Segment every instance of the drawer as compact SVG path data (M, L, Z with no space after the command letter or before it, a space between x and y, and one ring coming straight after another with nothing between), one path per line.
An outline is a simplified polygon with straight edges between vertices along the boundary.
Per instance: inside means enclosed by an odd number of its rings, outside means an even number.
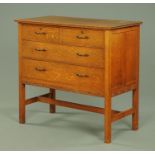
M99 67L103 67L104 65L104 49L86 48L82 47L70 46L61 45L45 43L36 42L28 41L23 41L22 44L22 53L23 57L24 57L41 60L50 61L55 61L62 62L66 63L79 65L86 66Z
M63 88L72 91L89 93L94 94L103 94L103 83L104 85L103 70L101 69L97 69L93 68L83 67L71 65L61 63L49 62L40 61L27 59L23 59L23 77L31 80L35 79L40 81L40 84L45 82L50 83L50 87L53 83L54 86L58 86L58 88Z
M58 43L59 41L59 28L53 27L40 26L36 25L25 25L27 24L23 25L22 30L22 39L27 40L35 41L46 42L51 42Z
M69 28L62 28L61 31L61 41L63 44L67 44L71 45L80 46L91 47L104 48L104 31L94 30L85 29L73 28L67 29Z

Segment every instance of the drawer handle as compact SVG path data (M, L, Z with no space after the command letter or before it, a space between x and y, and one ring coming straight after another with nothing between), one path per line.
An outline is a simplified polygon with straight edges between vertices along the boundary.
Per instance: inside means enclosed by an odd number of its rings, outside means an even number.
M89 39L89 37L87 36L81 36L77 35L76 38L79 39Z
M76 73L76 76L79 77L83 78L87 78L90 77L86 74L82 74Z
M45 72L46 70L47 69L43 68L36 67L35 70L41 72Z
M35 32L36 35L46 35L46 32Z
M77 56L84 57L88 57L89 55L88 54L84 54L76 53Z
M35 51L44 52L48 50L45 49L40 49L36 48Z

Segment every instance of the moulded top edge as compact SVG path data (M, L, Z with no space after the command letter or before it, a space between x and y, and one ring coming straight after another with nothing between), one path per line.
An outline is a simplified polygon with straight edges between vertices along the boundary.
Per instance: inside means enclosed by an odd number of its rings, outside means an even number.
M48 25L59 26L76 27L90 28L101 29L114 29L127 27L134 26L142 24L142 21L138 21L120 20L103 19L99 19L83 18L72 17L54 16L46 16L42 17L31 18L21 19L16 19L15 21L19 23L36 24Z

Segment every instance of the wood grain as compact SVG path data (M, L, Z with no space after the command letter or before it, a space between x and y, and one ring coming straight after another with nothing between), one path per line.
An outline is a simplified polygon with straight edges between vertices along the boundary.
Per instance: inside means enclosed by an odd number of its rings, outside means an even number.
M89 95L94 96L103 97L104 95L104 90L102 91L92 91L91 89L87 90L89 89L85 90L84 88L84 90L82 89L80 90L75 87L73 86L75 85L69 85L65 83L58 83L49 81L45 81L32 78L24 77L22 79L23 83L25 83L27 85L42 87L47 88L53 88L53 89L65 91L70 92L81 94Z
M93 47L100 48L104 48L104 31L97 31L88 29L70 28L61 28L60 33L61 37L60 38L62 44L73 45L78 46Z
M104 79L105 77L104 81L105 85L104 83L105 97L105 108L104 125L104 142L106 143L110 143L111 141L111 121L112 123L111 119L112 115L111 102L112 102L111 81L111 52L110 48L111 46L111 33L110 31L106 31L105 34L105 48L106 46L105 51L105 71L104 75L105 73Z
M55 99L56 97L56 91L55 90L50 88L49 90L50 94L50 98ZM50 104L49 107L49 112L51 113L55 113L56 111L56 105L52 104Z
M132 116L132 128L133 130L137 130L139 125L139 65L140 53L139 55L140 49L140 27L138 27L137 30L137 37L136 44L137 42L136 47L136 62L135 66L136 78L136 87L137 88L133 89L132 100L132 106L134 110L134 112Z
M134 110L131 108L129 109L128 109L122 112L120 112L116 114L112 115L112 120L113 122L121 119L122 118L123 118L129 115L133 114Z
M44 102L50 104L61 106L72 108L81 110L85 110L86 111L99 113L103 114L104 112L104 108L97 107L88 105L80 104L75 103L71 102L56 100L55 100L51 98L43 97L39 97L38 100L42 102Z
M23 19L17 19L16 21L20 23L24 23L33 24L38 25L36 24L55 26L73 27L79 27L95 29L114 29L123 28L127 27L134 26L138 25L142 23L141 21L135 21L121 20L117 20L101 19L83 18L72 17L54 16L46 16L42 17L31 18Z
M54 27L50 28L52 27L43 26L29 25L23 25L22 30L22 39L27 40L34 41L45 42L54 43L58 43L59 41L59 28Z
M111 59L112 71L111 69L112 75L112 93L115 94L119 94L120 91L125 92L126 89L127 91L127 88L132 87L135 85L136 85L136 80L137 76L136 65L138 60L137 57L138 53L136 49L137 49L138 40L137 37L138 27L131 27L133 28L128 28L120 30L114 30L112 31L111 46L111 51L112 55Z
M36 97L30 98L26 100L26 104L28 105L32 103L39 102L39 101L41 102L48 103L50 105L55 105L67 107L76 109L81 110L83 110L91 112L95 112L100 114L104 114L105 111L104 108L88 105L75 103L71 102L58 100L53 98L51 98L51 93L46 93L48 94L44 94ZM118 115L122 115L120 116L125 115L121 113L127 113L126 111L122 112L114 110L112 110L112 114L113 118L118 117L116 118L121 117ZM129 110L131 109L127 110L127 111L131 111Z
M27 41L22 41L22 56L28 58L37 59L35 60L54 61L64 63L66 63L76 65L92 67L96 67L103 68L104 66L104 49L95 48L91 48L72 46L60 45L54 44L37 42Z
M23 76L30 79L31 78L43 81L47 81L52 83L52 82L59 85L63 87L63 85L67 86L68 85L72 86L76 90L80 92L87 92L98 93L102 90L103 91L104 87L103 81L102 83L104 77L101 71L101 69L91 68L84 67L78 66L74 66L66 64L57 63L53 62L49 62L39 61L27 59L23 59Z
M18 24L18 44L19 42L18 47L18 65L19 63L18 67L19 65L18 71L19 69L19 123L20 123L24 124L25 122L25 85L22 81L22 76L23 76L22 72L23 70L22 66L23 68L22 63L22 43L21 45L22 37L21 39L22 35L22 25L20 24Z
M18 23L18 40L19 62L19 123L25 123L25 105L29 105L32 103L40 101L50 104L49 109L51 113L55 112L56 105L82 110L84 110L104 114L104 139L105 143L111 143L111 138L112 122L116 121L132 114L132 129L134 130L138 129L139 109L139 43L140 25L142 22L137 21L89 19L68 17L48 16L46 17L42 17L16 20ZM65 101L55 100L55 93L56 89L90 95L104 97L104 108L94 106L79 104ZM129 91L132 91L132 108L119 112L121 111L112 110L112 97L122 94ZM39 86L49 88L49 93L47 94L26 99L25 94L25 86L27 85Z

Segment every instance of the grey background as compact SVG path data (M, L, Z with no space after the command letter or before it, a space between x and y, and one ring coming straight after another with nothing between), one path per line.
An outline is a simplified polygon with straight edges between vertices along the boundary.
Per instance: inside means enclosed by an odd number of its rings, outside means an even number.
M155 64L154 60L155 54L154 48L155 44L155 4L0 4L0 125L0 150L155 150L155 113L154 94L155 86L154 82L155 76ZM37 103L27 107L27 123L21 126L18 122L18 66L17 43L17 25L13 19L20 18L41 16L45 16L49 15L56 15L81 17L102 18L117 19L140 20L144 22L141 28L141 45L140 68L140 129L136 132L131 130L131 118L127 117L113 124L112 144L107 145L103 143L103 136L104 132L103 127L103 119L102 115L59 107L58 106L56 114L48 114L48 105L39 103ZM83 95L60 91L57 91L57 98L65 100L100 106L104 106L103 102L103 98L94 97ZM113 108L118 109L123 109L131 106L131 93L127 93L113 99ZM36 87L27 87L27 97L29 97L49 91L48 89Z

